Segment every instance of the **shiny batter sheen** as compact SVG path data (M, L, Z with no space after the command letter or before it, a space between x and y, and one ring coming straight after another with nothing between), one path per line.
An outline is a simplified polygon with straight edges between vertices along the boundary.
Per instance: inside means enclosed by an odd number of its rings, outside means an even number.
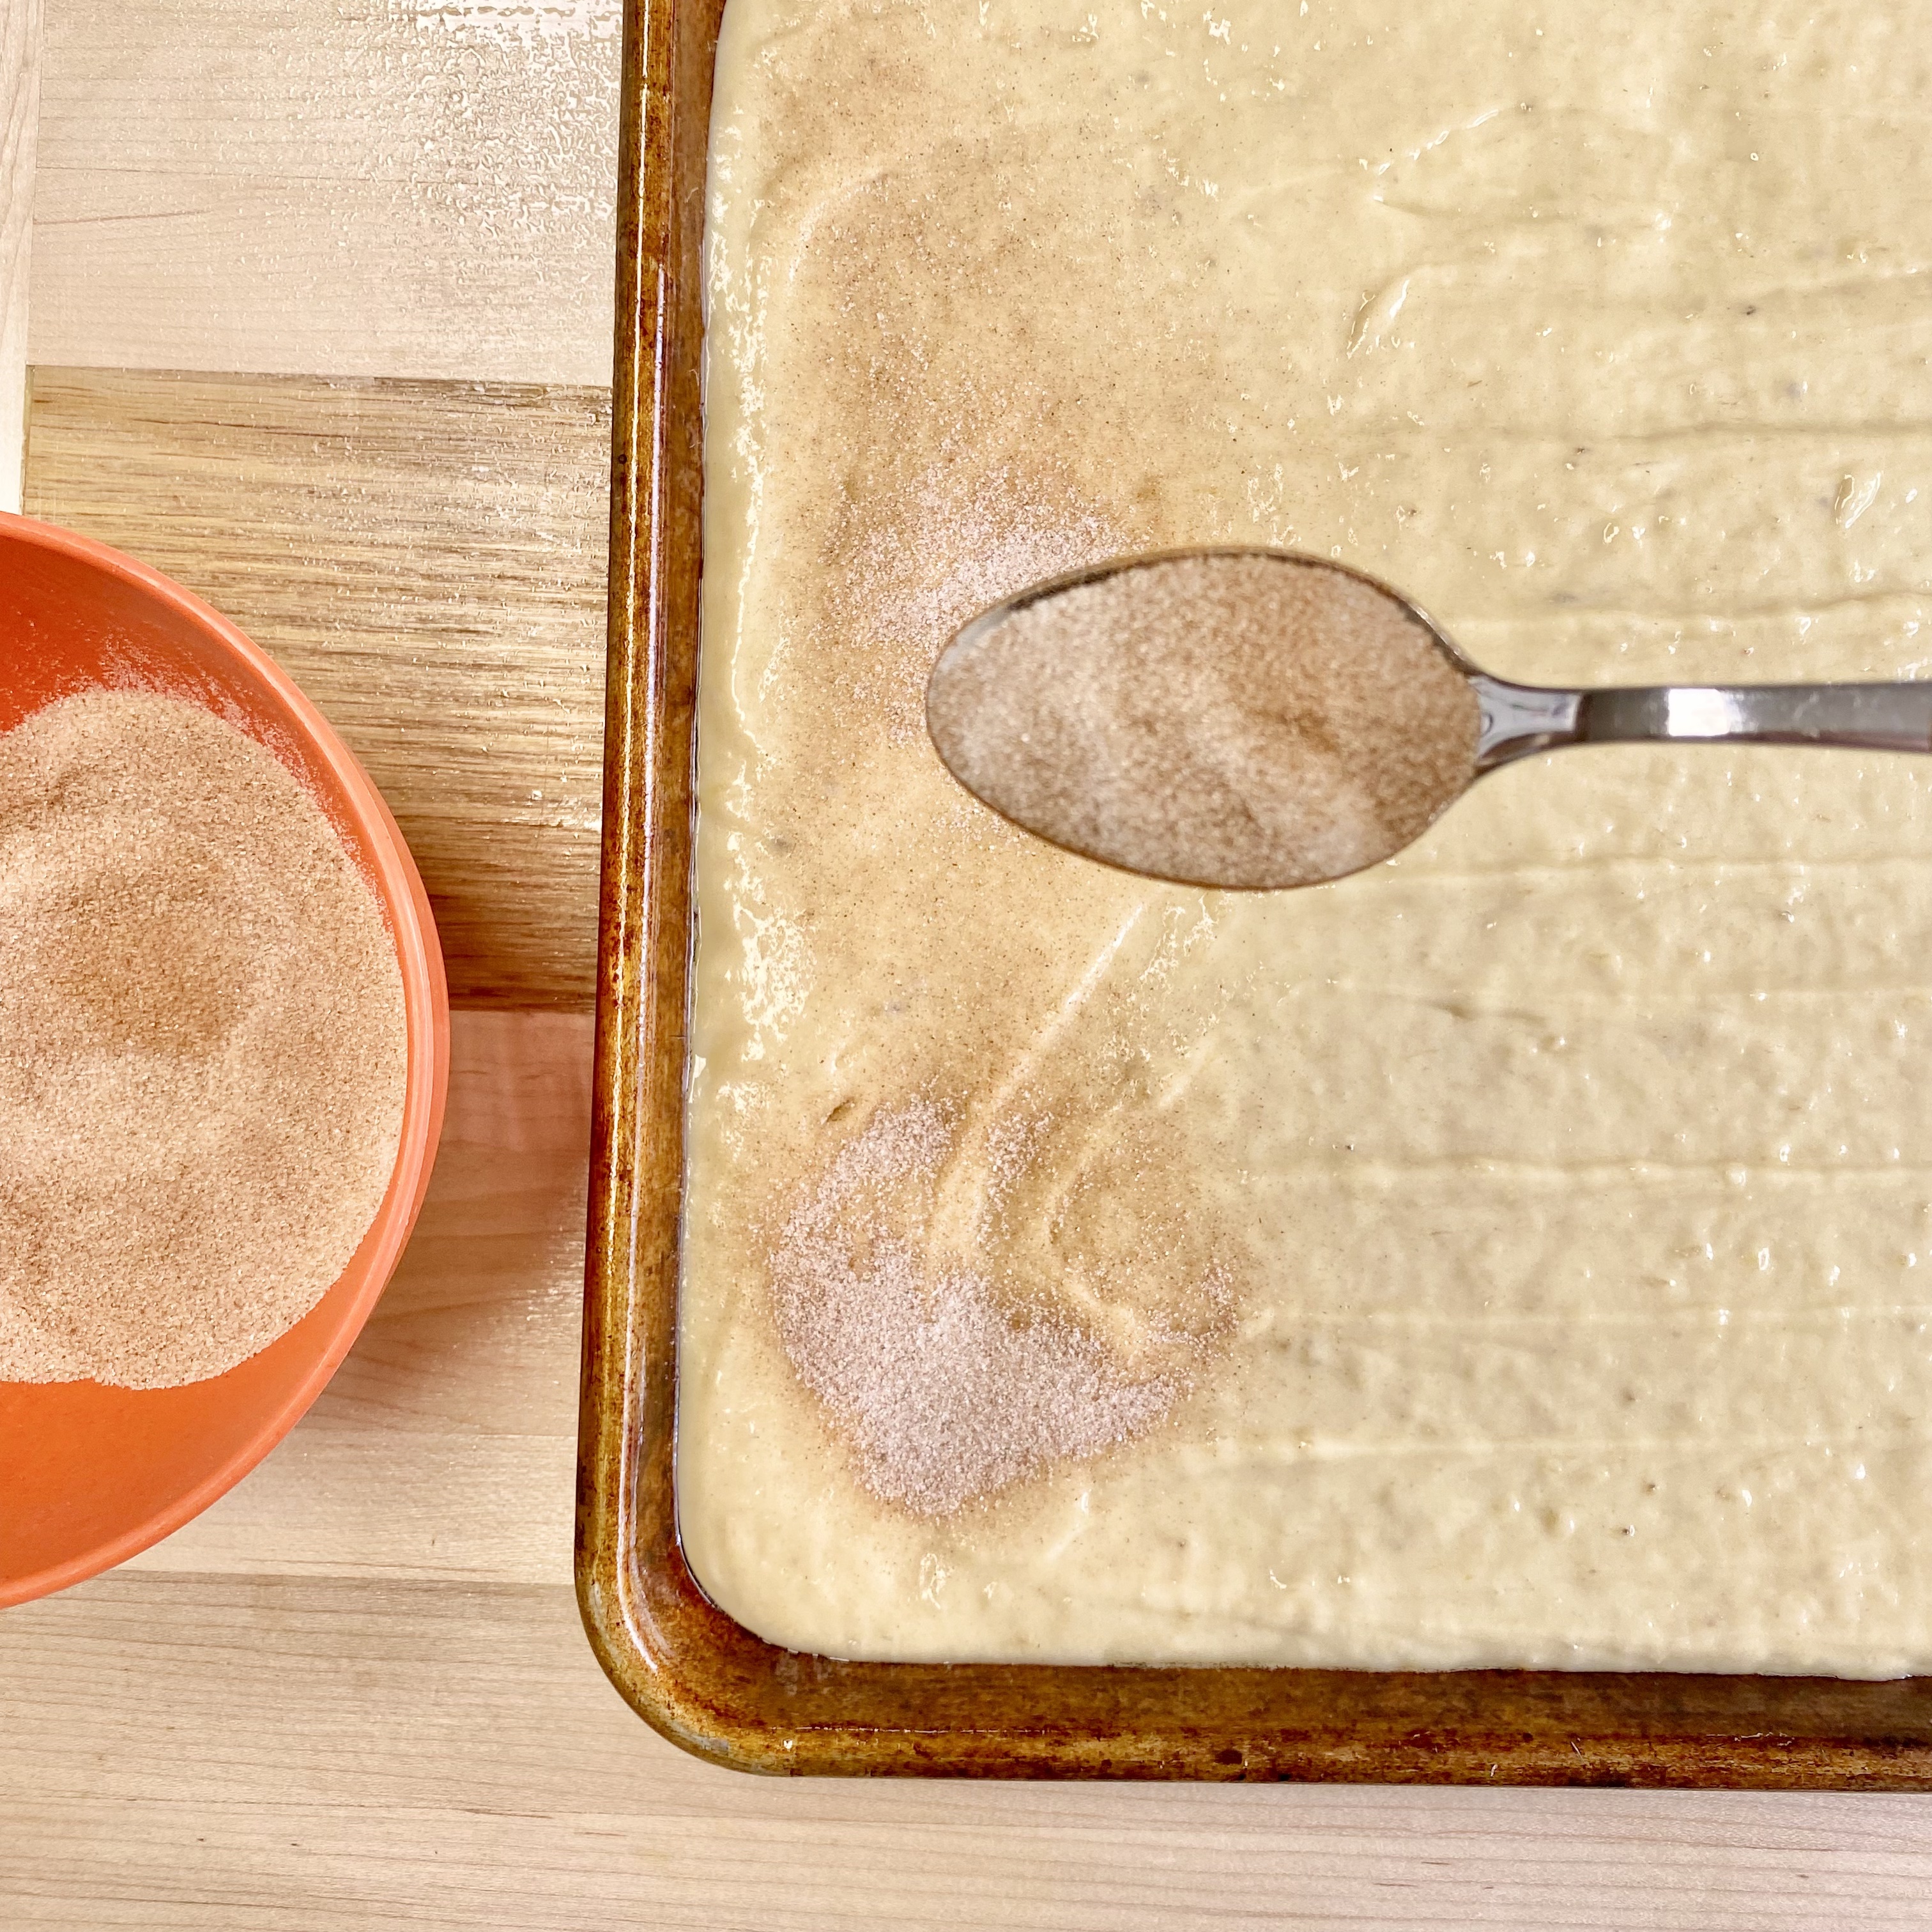
M1515 0L1250 0L1223 5L730 0L720 50L710 188L700 898L680 1433L680 1522L695 1572L724 1608L784 1645L863 1657L1623 1666L1886 1674L1932 1668L1932 766L1900 757L1622 748L1568 753L1489 778L1396 862L1328 888L1252 898L1146 886L1012 832L950 781L921 733L922 680L950 629L999 594L1113 551L1188 543L1272 543L1330 554L1400 585L1499 674L1562 682L1910 676L1932 664L1932 307L1927 301L1932 41L1904 0L1701 0L1539 13ZM774 1262L808 1237L859 1280L886 1246L938 1279L964 1268L1025 1353L1041 1321L1108 1365L1030 1464L953 1456L951 1408L901 1402L868 1463L850 1424L867 1381L801 1376L775 1314ZM943 1475L895 1500L878 1475L907 1442Z

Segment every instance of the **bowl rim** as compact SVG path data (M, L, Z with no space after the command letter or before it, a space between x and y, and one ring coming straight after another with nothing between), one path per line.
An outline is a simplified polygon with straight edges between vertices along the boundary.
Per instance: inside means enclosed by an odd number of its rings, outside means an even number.
M397 1157L382 1204L369 1232L379 1236L362 1287L344 1308L308 1371L213 1472L129 1530L38 1571L0 1581L0 1609L50 1594L119 1564L171 1534L233 1487L286 1436L316 1400L353 1346L401 1258L420 1210L435 1159L445 1112L450 1057L448 995L442 956L428 896L405 839L381 794L332 727L285 670L214 608L150 566L98 541L34 518L0 511L0 547L16 542L71 558L122 582L173 610L234 658L266 689L286 724L318 757L339 792L348 818L365 839L382 904L392 923L404 991L408 1065Z

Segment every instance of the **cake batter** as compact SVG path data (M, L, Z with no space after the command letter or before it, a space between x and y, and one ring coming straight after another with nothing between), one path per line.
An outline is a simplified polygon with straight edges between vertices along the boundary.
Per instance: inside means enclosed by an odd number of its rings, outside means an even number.
M1208 9L1038 0L730 0L719 50L710 195L700 891L679 1432L680 1526L695 1574L723 1607L775 1642L849 1657L1897 1672L1932 1668L1932 1134L1923 1095L1932 1030L1932 766L1901 757L1637 747L1574 751L1489 778L1395 861L1329 886L1256 898L1148 885L1014 832L952 783L921 729L923 683L947 634L984 604L1042 577L1124 550L1222 543L1312 550L1398 584L1499 676L1557 684L1906 676L1924 668L1932 481L1932 311L1922 297L1932 44L1904 4L1707 0L1538 14L1512 1L1250 0Z

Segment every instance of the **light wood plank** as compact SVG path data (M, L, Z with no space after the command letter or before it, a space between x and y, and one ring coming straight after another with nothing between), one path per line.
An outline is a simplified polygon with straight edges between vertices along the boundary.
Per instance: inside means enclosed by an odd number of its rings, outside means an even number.
M26 502L29 512L138 555L204 596L285 664L356 751L394 810L430 890L458 1001L586 1004L594 976L608 514L608 394L599 390L503 385L262 377L37 368L33 373Z
M1370 1928L1415 1932L1460 1924L1579 1932L1923 1932L1932 1895L1932 1806L1915 1798L1270 1788L866 1785L764 1782L698 1766L652 1737L602 1682L563 1588L122 1575L10 1614L0 1628L0 1890L10 1928L356 1928L356 1932L572 1932L602 1923L709 1932L728 1928L1023 1928L1036 1932L1178 1932L1178 1928Z
M40 363L608 384L611 365L618 0L61 0L48 10L44 70L31 356Z
M41 0L7 0L0 7L0 511L17 511L20 506L21 469L24 446L30 241L38 107Z

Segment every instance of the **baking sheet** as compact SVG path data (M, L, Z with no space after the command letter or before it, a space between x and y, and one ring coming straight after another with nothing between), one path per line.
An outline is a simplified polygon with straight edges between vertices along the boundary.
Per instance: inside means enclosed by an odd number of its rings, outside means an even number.
M849 1664L778 1650L724 1617L698 1589L678 1544L674 1488L677 1292L692 900L692 760L700 568L701 235L712 58L722 0L632 7L626 45L602 959L579 1501L578 1590L592 1642L620 1690L664 1735L715 1761L764 1772L1895 1788L1932 1787L1932 1678L1880 1682L1648 1673L1439 1672Z

